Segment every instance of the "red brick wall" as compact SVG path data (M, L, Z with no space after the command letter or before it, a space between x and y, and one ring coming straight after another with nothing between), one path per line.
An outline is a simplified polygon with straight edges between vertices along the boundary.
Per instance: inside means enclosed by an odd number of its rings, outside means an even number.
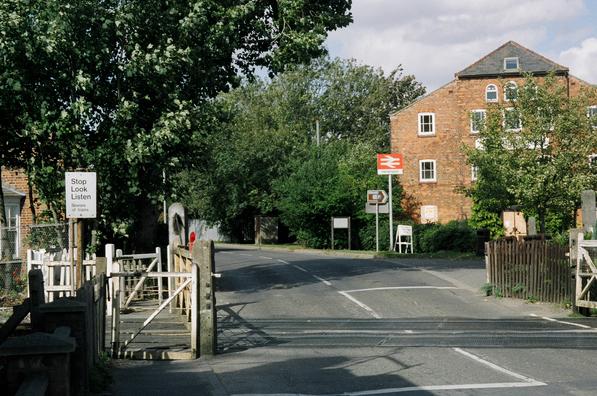
M493 104L485 101L485 90L488 84L495 84L498 88L498 101L504 104L504 94L503 85L510 81L516 82L519 87L523 85L524 78L501 79L494 78L456 79L390 117L391 121L391 146L392 152L404 154L404 174L399 179L406 193L412 195L418 203L418 207L425 205L435 205L438 209L438 221L442 223L469 218L471 213L472 201L456 190L471 184L472 173L471 166L467 164L462 149L463 144L473 147L478 136L470 131L470 110L486 109ZM423 159L436 159L436 183L419 183L419 162ZM418 136L418 113L435 112L435 136ZM570 76L570 96L577 95L585 82ZM565 77L558 77L564 85L568 83ZM540 84L543 78L537 76Z

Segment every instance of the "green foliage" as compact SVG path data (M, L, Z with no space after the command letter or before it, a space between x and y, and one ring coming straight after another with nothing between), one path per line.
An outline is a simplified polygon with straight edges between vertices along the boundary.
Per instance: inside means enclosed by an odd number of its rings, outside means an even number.
M502 220L499 213L494 212L486 209L478 203L474 203L472 209L472 214L471 218L470 223L473 228L480 229L489 229L492 239L498 239L504 235L504 229Z
M490 283L486 283L482 285L480 289L481 292L484 296L488 296L492 295L494 287L494 285Z
M360 231L366 226L370 230L370 224L374 222L372 215L364 214L364 194L367 189L383 188L384 181L376 175L375 160L375 149L366 143L354 144L340 140L329 142L319 148L311 146L305 155L293 157L288 166L288 173L274 182L274 190L279 199L277 206L282 220L296 236L299 242L311 247L330 247L330 222L332 216L352 216L353 234L364 240L357 240L353 246L369 249L374 248L375 242L370 233Z
M109 238L130 233L135 222L154 224L159 212L159 201L171 193L172 184L162 185L162 170L170 177L191 163L205 160L209 137L213 134L210 101L219 93L239 84L239 72L249 77L256 67L265 67L273 73L285 70L291 64L308 62L326 52L322 45L328 32L351 23L349 0L259 2L206 0L201 2L185 0L166 2L155 0L108 1L102 0L8 0L0 3L0 57L3 63L0 72L0 164L25 167L41 198L59 217L63 211L64 170L94 169L98 174L100 224Z
M552 218L552 231L565 229L572 223L574 210L579 202L581 190L594 188L597 183L597 174L587 159L597 145L597 130L591 127L587 112L587 106L595 101L595 91L590 89L573 98L569 97L565 83L554 76L548 76L542 84L537 84L537 80L528 75L523 86L519 87L517 101L491 105L479 136L481 148L464 148L470 163L478 167L478 181L466 192L474 199L476 215L475 225L482 225L494 231L497 223L492 216L513 205L517 205L527 215L537 215L542 232L545 232L546 220ZM521 119L522 129L518 131L511 130L513 117Z
M98 393L106 391L109 387L113 380L111 370L112 365L111 360L107 353L103 351L99 353L99 361L91 368L89 376L89 381L90 391L93 393Z
M469 252L474 250L476 239L476 232L466 221L452 221L446 224L417 224L413 229L416 252L430 253L440 251L450 251Z
M329 245L329 215L352 215L357 225L364 222L358 211L362 209L364 196L370 177L383 180L371 173L375 168L375 150L386 150L389 144L389 113L404 106L425 91L413 76L403 76L398 68L387 76L380 70L360 65L353 61L321 58L306 66L295 67L269 81L254 81L230 92L219 96L213 105L217 114L211 127L219 131L208 144L206 161L193 163L193 169L177 175L175 183L180 187L175 194L195 216L220 225L221 230L232 235L234 240L252 239L253 218L257 215L277 215L287 212L284 216L294 218L297 209L278 204L286 198L273 185L282 183L297 172L297 167L311 167L302 171L301 180L322 184L315 192L308 185L300 194L313 194L312 200L319 199L328 183L342 183L351 192L342 193L347 200L324 209L316 207L309 214L310 203L300 208L304 214L304 222L313 220L317 229L325 222L324 232L317 235L304 229L300 220L292 223L299 228L291 228L291 232L300 240L309 240L312 245L325 246ZM316 153L315 119L321 121L321 153ZM340 175L337 160L342 160L344 165L355 168L353 174ZM348 164L348 158L358 156L362 162ZM293 186L291 192L299 194L300 186ZM323 170L321 164L329 162L331 167Z

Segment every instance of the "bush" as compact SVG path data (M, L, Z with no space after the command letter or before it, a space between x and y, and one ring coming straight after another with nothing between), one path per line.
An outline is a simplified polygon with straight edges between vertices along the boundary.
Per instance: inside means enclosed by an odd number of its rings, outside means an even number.
M476 240L476 232L466 221L452 221L444 225L440 224L425 224L415 225L413 232L414 233L415 251L425 253L431 253L439 251L448 251L469 252L474 251Z

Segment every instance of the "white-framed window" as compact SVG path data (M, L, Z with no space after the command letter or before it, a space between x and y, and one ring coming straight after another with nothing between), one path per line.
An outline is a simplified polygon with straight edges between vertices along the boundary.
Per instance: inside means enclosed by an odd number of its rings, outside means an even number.
M514 101L517 99L518 93L518 88L517 84L513 81L509 81L504 87L504 100L509 101Z
M438 222L438 209L436 205L424 205L420 207L421 217L421 223L423 224L430 223L434 223Z
M471 168L471 181L477 181L478 175L478 166L474 165L472 165Z
M420 179L419 177L420 182L437 182L437 177L436 160L420 160L419 163Z
M480 150L484 150L484 148L483 143L481 139L476 139L475 142L475 149Z
M515 71L519 70L519 58L517 57L508 57L504 58L504 70L507 71Z
M482 109L478 109L476 110L472 110L470 116L470 129L471 133L479 133L484 123L485 119L486 111Z
M587 108L587 115L589 118L590 125L594 128L597 128L597 105L592 105Z
M498 90L496 85L494 84L490 84L486 86L485 93L486 101L489 102L497 102L498 100Z
M522 128L522 124L518 110L514 108L507 108L504 112L504 126L507 131L520 131Z
M430 135L435 135L435 113L431 113L427 112L428 113L418 113L418 134L423 136Z

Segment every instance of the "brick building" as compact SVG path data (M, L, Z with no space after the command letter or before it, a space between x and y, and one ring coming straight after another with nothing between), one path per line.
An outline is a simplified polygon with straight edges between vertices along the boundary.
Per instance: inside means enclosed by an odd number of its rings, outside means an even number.
M5 209L9 228L19 227L19 238L21 243L15 242L13 249L14 258L24 257L23 244L22 244L29 232L29 228L33 223L33 217L31 209L31 204L28 194L28 180L24 171L7 169L3 167L1 184L5 200ZM16 233L10 236L16 238Z
M510 41L456 74L453 80L390 116L391 124L391 152L404 154L404 172L400 180L411 207L415 207L415 215L423 222L445 222L470 218L472 201L456 190L472 184L475 178L474 169L467 163L461 145L475 146L479 127L478 121L484 118L486 109L494 103L506 104L516 92L516 88L523 83L525 73L531 73L536 79L543 79L548 73L554 73L557 79L567 85L570 96L577 95L581 86L589 84L569 74L568 69L514 42ZM597 111L597 107L592 106L591 111Z

